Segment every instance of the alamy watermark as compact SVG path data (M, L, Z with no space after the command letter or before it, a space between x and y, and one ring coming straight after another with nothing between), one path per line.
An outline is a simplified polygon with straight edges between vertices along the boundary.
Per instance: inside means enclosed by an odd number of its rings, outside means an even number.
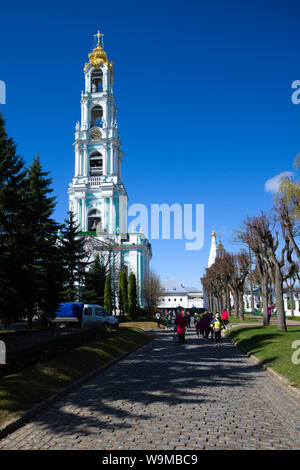
M0 104L6 104L6 85L4 81L0 80Z
M292 355L292 356L291 360L294 365L299 365L300 363L300 340L294 340L292 344L292 349L296 349Z
M6 346L4 341L0 340L0 364L6 364Z
M300 102L300 80L294 80L292 83L291 88L295 90L292 94L291 97L292 103L296 105L298 105Z
M204 244L204 204L184 204L174 203L171 206L165 203L159 204L151 204L150 212L146 205L137 203L130 206L128 212L128 217L136 217L130 223L128 229L129 233L133 232L138 225L146 238L153 239L165 239L186 240L185 247L186 250L199 250L203 248Z

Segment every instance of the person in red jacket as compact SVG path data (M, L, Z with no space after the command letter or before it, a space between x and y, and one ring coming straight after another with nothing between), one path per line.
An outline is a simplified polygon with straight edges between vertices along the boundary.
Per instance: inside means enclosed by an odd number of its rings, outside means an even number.
M229 319L228 321L229 316L226 310L225 309L222 313L222 320L224 325L227 325L229 321Z
M186 320L185 317L184 312L182 311L176 318L175 322L177 334L178 334L178 342L179 344L183 344L185 341Z

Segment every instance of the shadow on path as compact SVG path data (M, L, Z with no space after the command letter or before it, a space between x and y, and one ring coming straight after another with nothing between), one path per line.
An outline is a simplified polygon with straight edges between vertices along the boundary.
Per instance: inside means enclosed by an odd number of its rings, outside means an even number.
M236 348L230 341L224 338L221 345L215 347L214 340L197 338L193 330L189 330L186 344L180 345L173 343L171 332L165 330L160 332L154 332L154 340L80 387L32 420L46 431L50 431L58 437L60 433L65 437L84 436L123 429L130 429L137 421L141 423L164 413L169 413L171 418L172 408L190 410L192 414L201 404L213 405L219 397L230 395L232 389L238 389L239 397L247 399L247 395L257 377L258 369L257 365L250 363L243 353Z

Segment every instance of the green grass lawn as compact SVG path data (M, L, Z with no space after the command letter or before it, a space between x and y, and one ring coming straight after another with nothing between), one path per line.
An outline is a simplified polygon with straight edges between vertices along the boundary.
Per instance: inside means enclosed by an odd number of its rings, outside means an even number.
M152 320L139 320L134 322L127 321L129 322L120 323L120 327L126 326L127 327L133 327L140 328L144 330L155 330L164 329L165 327L164 323L160 325L160 328L157 327L157 322L156 322Z
M256 316L244 316L244 320L243 321L239 318L237 318L232 315L229 318L229 324L244 323L262 323L262 317Z
M275 371L288 379L291 385L300 388L300 364L293 364L292 357L296 350L292 348L293 341L300 340L300 326L287 326L288 331L285 333L278 331L277 325L264 326L242 326L236 327L226 333L234 341L245 350L259 359L266 366L270 367ZM300 354L297 356L300 358Z
M105 336L80 346L50 360L41 362L25 369L21 372L2 377L0 383L0 425L36 404L44 400L53 394L62 390L73 382L83 377L94 370L109 363L110 361L118 359L132 351L138 346L148 341L149 337L146 332L139 328L129 328L122 325L119 330L112 330L107 332Z

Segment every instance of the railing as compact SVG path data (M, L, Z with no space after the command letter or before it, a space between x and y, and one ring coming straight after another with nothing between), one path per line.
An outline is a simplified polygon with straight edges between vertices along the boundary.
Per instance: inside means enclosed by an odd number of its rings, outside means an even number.
M90 185L91 186L96 186L102 183L113 183L117 184L117 177L115 176L107 175L103 175L101 176L91 176L87 179L86 183ZM123 187L123 185L122 184L118 184L119 187Z
M88 183L92 186L96 186L100 184L105 181L105 176L93 176L95 177L90 177L88 181Z

